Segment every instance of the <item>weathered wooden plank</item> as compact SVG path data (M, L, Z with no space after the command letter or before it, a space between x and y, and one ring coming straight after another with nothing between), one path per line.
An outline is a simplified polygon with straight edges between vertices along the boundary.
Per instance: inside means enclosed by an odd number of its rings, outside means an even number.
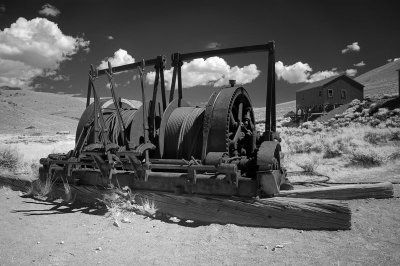
M167 214L182 219L188 219L208 223L231 224L262 227L279 228L290 228L308 230L343 230L350 229L351 225L351 213L347 203L331 200L305 199L283 197L256 200L230 199L220 197L185 195L178 195L164 192L134 191L135 199L139 205L144 202L153 202L159 215ZM112 196L113 190L106 190L90 186L78 186L70 185L71 191L74 199L88 203L93 203L107 195ZM55 189L60 197L64 192L64 188L62 184L56 184Z
M281 197L301 198L322 199L347 200L353 199L374 198L388 198L393 197L394 192L392 183L388 182L382 182L384 183L370 184L360 184L342 185L334 186L303 189L287 191L281 191L279 195Z
M275 228L291 228L309 230L339 230L350 229L351 225L351 213L347 203L330 200L276 198L257 200L238 200L214 197L184 196L159 192L141 192L136 191L138 197L142 197L145 200L153 201L158 211L183 219L187 219L210 223L231 224Z
M135 191L135 200L140 204L140 202L153 202L157 210L156 214L166 214L183 219L188 219L208 223L231 224L262 227L279 228L290 228L308 230L343 230L350 229L351 225L351 213L347 203L331 200L308 199L281 197L266 199L233 199L218 197L186 195L179 195L163 192ZM105 197L105 195L112 196L114 191L91 186L77 186L70 184L69 188L71 192L71 198L86 203L93 203ZM54 196L65 197L65 189L64 184L58 183L53 186Z

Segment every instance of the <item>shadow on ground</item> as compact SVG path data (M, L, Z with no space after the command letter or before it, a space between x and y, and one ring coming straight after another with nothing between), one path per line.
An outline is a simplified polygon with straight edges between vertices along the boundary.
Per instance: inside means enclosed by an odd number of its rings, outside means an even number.
M104 215L107 213L107 209L103 206L96 204L89 205L79 202L69 203L42 199L30 197L31 201L27 200L23 203L29 204L40 205L47 208L39 209L31 209L17 210L13 210L12 213L23 213L25 216L44 215L63 214L76 213L80 212L81 213L93 215ZM27 199L29 198L25 196L20 196Z

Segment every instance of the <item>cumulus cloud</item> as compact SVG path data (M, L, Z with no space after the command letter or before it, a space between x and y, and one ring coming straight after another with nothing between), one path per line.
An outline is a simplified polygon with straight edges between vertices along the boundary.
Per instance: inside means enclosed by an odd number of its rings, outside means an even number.
M353 42L353 43L349 45L348 44L346 48L342 50L342 54L344 54L348 52L356 52L360 51L360 47L358 43L359 42Z
M387 62L394 62L400 59L400 58L395 58L391 59L388 59Z
M298 62L292 65L285 66L282 61L279 61L275 63L275 69L278 79L282 79L290 83L295 83L306 82L309 76L312 69L307 63Z
M289 83L310 83L314 82L330 77L340 74L336 71L336 67L331 70L319 71L311 75L312 69L308 63L298 62L292 65L284 65L282 61L275 62L275 70L279 81L281 78Z
M353 65L353 66L358 67L362 67L366 65L363 61L362 61L358 63Z
M106 39L113 40L114 38L114 37L110 35L106 37L108 38Z
M87 48L90 43L82 38L69 36L63 34L56 24L44 18L37 18L30 20L21 17L14 23L10 27L0 31L0 85L17 86L25 88L29 88L33 78L41 75L46 76L46 73L53 72L57 70L61 62L68 60L81 49Z
M39 14L46 16L53 17L54 17L58 16L61 12L54 6L47 3L48 4L43 5L41 9L40 11L39 9Z
M228 85L230 79L236 80L236 84L246 84L251 82L259 76L260 72L255 64L251 64L240 68L239 66L230 67L225 60L219 57L211 57L206 59L201 58L195 59L189 62L184 62L182 66L182 85L184 88L188 88L196 86L209 85L213 85L214 87L218 87ZM164 73L167 88L170 88L170 83L172 79L173 68L171 68ZM146 78L147 83L152 84L154 83L155 76L155 72L154 71L147 73Z
M338 73L337 71L332 69L332 70L319 71L315 73L310 76L307 82L310 83L312 83L321 80L331 77L339 75L339 71Z
M207 44L206 47L208 49L217 49L221 47L221 44L217 42L211 42Z
M357 69L347 69L345 72L346 75L352 77L356 75L357 73Z
M118 66L126 64L134 63L136 61L135 60L131 55L127 53L127 51L123 49L120 49L115 52L113 57L109 57L108 59L102 60L101 64L98 67L98 69L104 69L108 68L108 62L109 60L112 66L113 67Z
M22 62L0 58L0 86L22 87L26 87L30 82L32 78L43 74L43 69L31 66Z
M58 74L60 75L56 75L50 78L53 80L56 81L68 81L70 80L69 76Z

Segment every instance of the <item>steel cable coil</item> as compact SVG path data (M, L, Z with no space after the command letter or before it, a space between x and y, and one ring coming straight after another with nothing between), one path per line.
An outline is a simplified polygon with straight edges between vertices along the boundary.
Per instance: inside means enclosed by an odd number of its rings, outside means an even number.
M115 143L121 146L122 146L123 143L122 138L121 132L122 134L122 130L119 123L117 113L114 109L112 112L107 112L103 113L105 119L105 123L106 127L108 130L108 136L111 142ZM121 110L121 114L123 122L125 126L127 136L129 136L129 132L132 125L132 122L137 110L133 109L128 109L130 110Z
M164 158L179 158L190 159L191 157L200 158L202 142L202 129L204 113L205 108L199 107L179 107L174 110L169 117L166 125L165 134L164 154Z
M105 105L110 100L106 99L101 99L100 104L102 107L102 111L105 123L105 126L108 132L107 137L110 141L119 145L122 147L123 141L115 107L112 105ZM76 135L76 142L87 124L89 126L90 126L87 140L86 145L97 143L101 142L102 137L101 135L101 131L99 132L99 136L97 140L94 139L94 127L93 123L94 119L94 105L92 102L84 112L81 117L78 124ZM129 141L130 131L132 126L132 122L137 112L136 108L126 100L122 104L121 114Z

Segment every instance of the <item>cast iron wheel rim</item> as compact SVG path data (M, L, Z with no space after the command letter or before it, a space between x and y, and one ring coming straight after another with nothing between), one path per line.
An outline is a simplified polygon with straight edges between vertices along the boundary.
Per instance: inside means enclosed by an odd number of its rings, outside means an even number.
M246 108L250 108L250 119L252 124L255 125L254 114L250 98L246 90L242 87L232 87L219 90L217 97L213 99L213 103L209 102L207 108L212 105L210 129L207 138L207 152L225 152L229 153L230 142L234 136L233 128L230 125L231 121L230 114L231 111L236 120L240 120L238 118L239 103L243 103L242 121L243 121L244 111Z

